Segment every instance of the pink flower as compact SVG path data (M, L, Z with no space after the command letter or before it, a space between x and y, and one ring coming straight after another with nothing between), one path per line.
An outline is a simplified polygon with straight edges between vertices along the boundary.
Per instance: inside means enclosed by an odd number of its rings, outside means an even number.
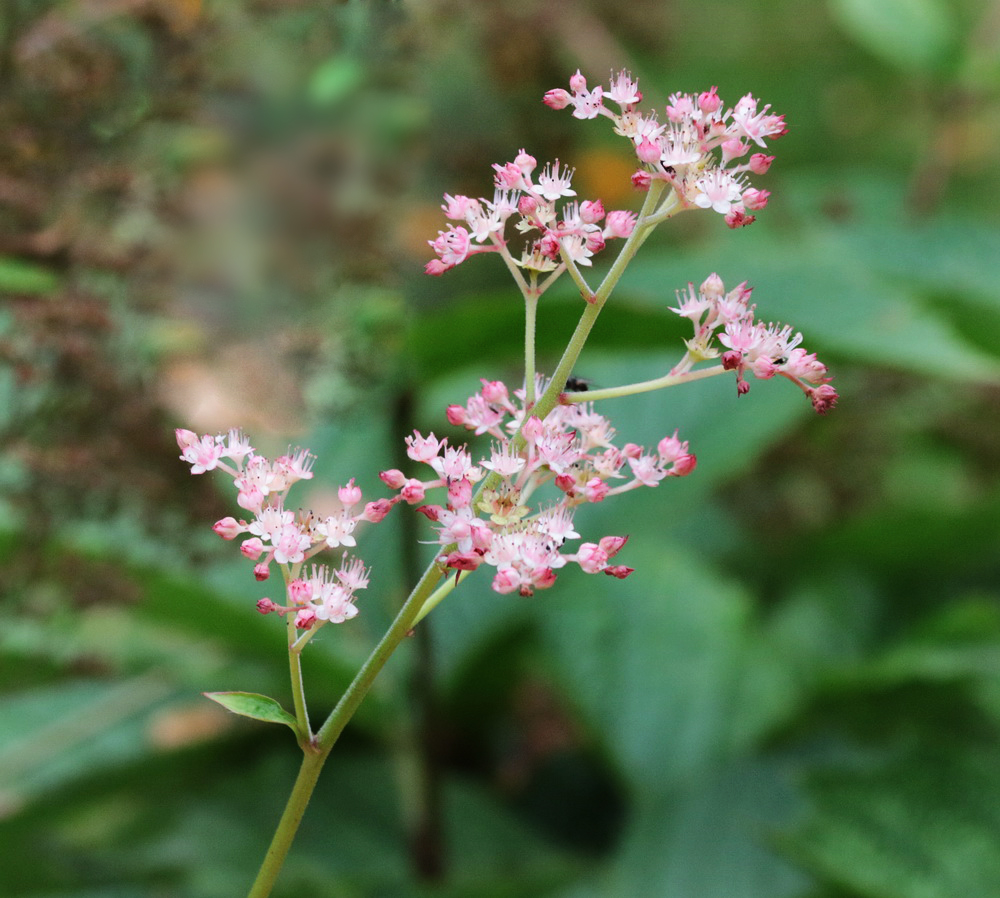
M440 232L437 239L428 243L440 258L440 262L449 268L456 266L467 258L470 248L470 235L466 228L460 227L449 227L448 231Z

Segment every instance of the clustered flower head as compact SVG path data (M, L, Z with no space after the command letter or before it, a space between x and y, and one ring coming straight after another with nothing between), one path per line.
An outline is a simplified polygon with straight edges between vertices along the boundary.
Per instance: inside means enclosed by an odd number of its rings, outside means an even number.
M730 228L743 227L756 219L752 212L766 207L770 192L755 189L748 183L748 174L763 175L769 168L775 157L750 150L767 148L766 140L779 137L787 131L783 116L771 114L769 105L759 106L759 102L749 93L728 109L713 87L699 94L671 94L662 122L655 111L639 111L642 96L637 83L626 70L616 74L606 89L600 85L588 90L586 78L578 71L569 81L570 91L558 88L545 93L544 102L553 109L572 108L575 118L590 119L602 116L612 119L616 133L629 139L642 166L632 178L636 187L647 187L654 179L668 182L685 204L711 209L724 216ZM607 100L619 107L617 112L605 105Z
M748 372L758 379L768 379L780 375L798 385L809 398L817 412L824 414L835 406L838 396L831 384L826 365L799 345L803 338L788 325L754 321L756 306L749 303L752 291L745 281L727 292L721 278L713 273L697 289L689 282L686 291L677 291L678 306L670 310L692 321L695 335L686 342L689 357L696 361L720 357L725 369L736 371L738 395L745 395L751 387L745 376Z
M355 547L354 529L362 521L376 523L384 518L395 502L383 499L362 504L362 492L352 480L338 490L341 507L336 514L318 518L310 512L286 510L286 496L293 483L312 478L313 456L303 449L271 460L257 454L240 431L231 429L226 435L200 435L179 428L176 432L182 460L190 464L194 475L217 469L230 473L237 491L237 504L248 512L248 519L222 518L212 529L227 541L245 535L240 552L254 564L254 576L261 581L269 579L271 563L281 566L285 583L287 604L278 604L267 598L258 601L260 612L295 613L295 626L302 630L327 621L339 623L357 616L353 593L368 586L368 574L361 560L344 555L338 568L313 564L306 575L303 563L325 549L342 549Z
M426 274L440 275L478 253L506 251L506 231L508 220L516 215L515 230L526 237L526 245L516 265L537 272L549 272L559 267L561 250L578 265L591 266L591 257L603 249L608 239L629 237L635 227L636 215L626 210L606 212L600 200L579 202L569 199L577 195L571 186L574 171L555 160L536 173L537 161L522 149L513 161L493 166L495 191L492 199L445 195L442 208L449 219L463 223L438 233L437 239L428 242L438 257L425 265Z
M574 509L585 502L597 502L642 486L656 487L666 477L684 476L693 470L697 461L677 435L664 437L653 452L630 442L619 448L612 443L615 433L608 419L594 412L590 404L559 405L543 419L530 416L523 389L511 394L502 382L482 380L483 386L464 406L453 405L447 409L448 422L494 438L489 457L476 463L466 446L452 446L447 439L415 432L407 441L409 458L430 467L434 474L427 479L409 478L398 469L382 472L382 480L409 504L422 503L428 490L441 487L448 492L445 504L423 504L417 509L434 522L442 551L438 561L445 569L458 572L475 569L484 564L496 569L491 586L496 592L526 595L553 585L558 570L572 561L587 573L603 573L624 579L633 569L610 562L626 543L627 536L606 536L595 543L583 543L572 552L566 550L567 541L581 538L573 526ZM549 481L555 485L555 499L546 503L533 503L537 489ZM495 484L474 499L474 485L492 473Z

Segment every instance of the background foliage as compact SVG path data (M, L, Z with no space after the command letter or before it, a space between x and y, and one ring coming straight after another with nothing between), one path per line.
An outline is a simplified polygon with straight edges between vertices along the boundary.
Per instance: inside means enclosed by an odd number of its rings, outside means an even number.
M682 216L651 240L604 315L579 373L604 386L657 375L677 357L682 325L667 310L675 289L717 270L728 283L750 278L764 317L792 321L835 372L842 406L820 421L793 389L761 381L739 403L728 378L607 407L624 438L643 443L679 428L700 458L695 476L586 511L595 532L630 532L627 582L563 574L557 588L528 601L495 595L474 579L445 603L390 665L328 765L279 889L280 895L774 898L986 898L1000 876L1000 280L996 277L1000 124L1000 5L936 0L739 3L730 0L349 4L304 0L10 0L0 14L0 402L4 627L0 636L0 863L6 896L231 896L249 885L295 773L296 751L285 728L240 721L199 697L198 692L243 688L287 698L281 628L252 610L264 588L207 527L232 509L223 481L188 476L171 438L174 425L213 431L242 424L265 451L301 443L320 456L310 503L353 475L370 492L411 428L442 430L443 407L472 393L480 376L515 378L521 310L494 259L479 260L436 280L421 275L442 192L489 193L490 166L521 148L578 166L577 189L614 207L637 202L627 187L633 161L603 127L547 111L538 100L579 66L594 82L627 65L657 106L674 90L761 95L791 122L767 182L773 202L752 228L732 234L713 216ZM376 578L358 621L313 640L305 664L316 714L330 708L413 580L418 522L397 514L361 542ZM543 353L550 361L569 332L580 302L566 289L541 307Z

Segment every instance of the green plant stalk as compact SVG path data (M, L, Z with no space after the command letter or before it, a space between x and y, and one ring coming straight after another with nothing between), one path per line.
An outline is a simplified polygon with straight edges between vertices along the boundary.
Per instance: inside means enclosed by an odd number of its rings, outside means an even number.
M567 402L575 403L588 402L622 397L661 389L726 373L724 366L720 364L711 367L677 374L669 374L652 380L625 385L617 387L593 390L575 395L571 394L566 397Z
M419 619L441 573L435 559L428 567L413 589L394 620L316 735L304 748L303 763L276 831L248 898L266 898L270 893L284 863L326 758L389 658ZM543 418L555 407L595 322L626 267L655 224L644 224L643 219L656 204L665 188L662 182L654 182L649 189L637 225L596 292L584 296L587 304L547 388L532 410L533 416ZM500 480L495 472L483 480L476 495L494 487ZM524 295L527 287L515 267L517 281Z
M300 770L273 838L257 876L248 894L248 898L265 898L269 896L286 858L317 782L326 757L307 744L304 750L304 755Z
M301 663L301 646L296 646L296 634L294 624L294 619L290 616L287 621L289 645L289 658L291 687L295 714L298 726L300 745L304 748L312 738L312 734L305 697Z
M525 338L524 342L526 403L534 403L536 352L536 317L538 302L537 292L525 293Z

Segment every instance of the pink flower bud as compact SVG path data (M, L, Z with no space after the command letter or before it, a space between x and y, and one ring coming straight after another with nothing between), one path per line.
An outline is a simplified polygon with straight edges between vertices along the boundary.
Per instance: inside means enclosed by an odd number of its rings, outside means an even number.
M744 155L749 149L749 145L734 137L724 141L721 145L723 163L728 164L731 160L739 158Z
M755 221L756 217L752 215L747 215L744 210L734 207L729 213L725 215L725 221L728 227L735 229L747 226Z
M445 213L447 218L454 220L464 220L468 211L477 202L464 195L451 196L445 193L444 198L446 202L442 207Z
M703 92L698 96L698 105L702 112L710 115L715 113L721 108L722 102L717 93L717 87L713 86L709 91Z
M278 609L278 606L269 598L265 597L260 599L256 604L257 610L264 615L268 614Z
M601 231L592 231L587 233L586 238L586 248L592 253L597 253L604 249L605 245L605 240Z
M540 254L554 261L558 260L560 255L560 244L558 238L551 233L547 233L538 243L538 250Z
M593 543L584 543L580 547L577 553L577 561L579 565L584 572L593 574L601 571L607 566L608 556L607 552L598 545Z
M287 592L289 601L293 604L301 605L310 600L312 596L312 590L309 584L301 578L293 579L288 585Z
M361 518L372 523L378 523L385 518L387 514L391 511L393 503L390 500L382 498L366 504Z
M546 589L553 586L557 578L555 572L550 568L544 568L544 569L533 571L531 577L531 581L533 586L538 589ZM521 592L525 595L531 595L530 590L527 593Z
M472 484L467 478L451 482L448 487L448 501L450 506L455 509L467 507L470 503L472 498Z
M524 424L522 428L522 435L529 444L533 444L542 436L544 429L542 421L535 416L531 416Z
M725 289L723 280L715 273L711 273L699 287L699 292L707 299L718 301L724 294Z
M433 276L442 276L446 271L455 266L446 264L441 259L434 259L425 264L425 274Z
M420 480L412 479L405 484L400 493L400 496L406 503L411 505L424 500L426 491L424 485Z
M514 163L510 162L503 165L496 164L492 165L496 173L494 178L494 182L497 188L503 190L508 190L517 189L522 183L523 176L520 168Z
M535 168L537 163L535 158L529 154L522 148L515 158L514 163L521 171L525 175L529 175Z
M478 568L483 560L482 556L475 551L465 552L454 551L442 559L445 566L450 569L459 571L464 570L474 570Z
M446 410L446 415L448 422L455 426L463 426L467 419L467 412L464 407L457 405L449 405Z
M624 579L634 572L633 568L625 566L608 566L602 572L608 575L620 579Z
M749 366L758 379L769 379L775 376L778 371L778 367L772 359L766 356L758 356Z
M566 494L573 495L576 484L576 480L572 475L564 473L556 476L555 481L554 480L556 487Z
M640 445L632 443L626 443L622 449L622 454L627 458L638 459L643 453L643 449Z
M268 563L263 562L256 565L253 570L254 576L258 581L264 581L268 579L270 575Z
M492 589L501 594L508 594L518 589L520 585L520 576L512 569L504 569L497 572L492 582Z
M481 393L483 400L490 404L498 404L502 405L507 404L509 400L509 396L507 388L501 381L489 381L481 379L483 386Z
M379 473L379 478L385 485L391 489L400 489L406 483L407 479L404 473L397 469L390 469Z
M741 200L745 208L751 210L759 210L766 207L770 195L770 191L764 190L758 190L754 188L748 188L742 195Z
M628 238L633 233L637 218L635 214L627 210L615 210L608 214L604 233L605 237Z
M583 494L587 501L594 503L602 501L608 495L610 488L607 483L598 477L594 477L586 483L583 490Z
M697 459L694 454L688 453L677 458L674 463L669 473L670 476L678 476L676 477L686 476L695 470L697 463Z
M352 478L347 485L343 486L338 489L338 497L345 507L349 508L362 500L362 492L360 488L356 486L354 478Z
M741 352L734 350L730 350L723 353L721 357L721 362L725 370L736 370L740 368L743 360L743 356Z
M599 542L600 547L606 552L608 557L614 557L624 546L629 540L629 536L605 536Z
M599 222L605 215L605 210L600 199L593 201L585 201L580 204L580 212L581 220L586 224L594 224Z
M820 414L825 414L835 406L839 397L835 388L828 384L823 384L809 391L808 394L815 410Z
M634 173L631 177L631 181L634 188L640 190L644 191L648 190L652 179L651 175L648 171L640 170Z
M314 625L316 621L316 616L315 611L311 608L303 608L297 612L294 623L296 629L305 630L311 629Z
M750 390L750 383L744 380L738 380L737 385L737 390L738 396L742 396L747 394Z
M569 85L572 91L577 92L586 90L587 83L585 78L578 69L576 73L570 78Z
M521 196L518 202L518 211L522 216L530 218L535 212L538 206L538 200L532 196L526 194Z
M636 149L636 154L640 161L649 164L653 164L659 161L661 156L662 151L658 143L651 142L648 137L644 136L643 139Z
M425 515L430 521L437 522L441 514L444 510L441 506L431 505L424 505L426 506L421 506L416 509L417 512Z
M232 540L238 535L243 532L243 527L232 517L225 517L214 524L212 530L225 540Z
M200 439L197 434L189 430L181 429L175 429L175 435L179 448L183 450L200 443Z
M676 430L673 435L664 437L657 445L657 450L662 462L667 463L671 463L688 451L688 442L679 440Z
M765 174L771 166L775 157L766 155L761 153L755 153L750 158L748 164L751 171L756 174L761 175Z
M559 110L567 107L572 99L570 93L561 88L557 88L547 91L543 97L543 103L553 109Z
M243 556L250 560L254 561L258 560L264 551L264 544L259 538L254 537L244 541L241 545L240 550Z

